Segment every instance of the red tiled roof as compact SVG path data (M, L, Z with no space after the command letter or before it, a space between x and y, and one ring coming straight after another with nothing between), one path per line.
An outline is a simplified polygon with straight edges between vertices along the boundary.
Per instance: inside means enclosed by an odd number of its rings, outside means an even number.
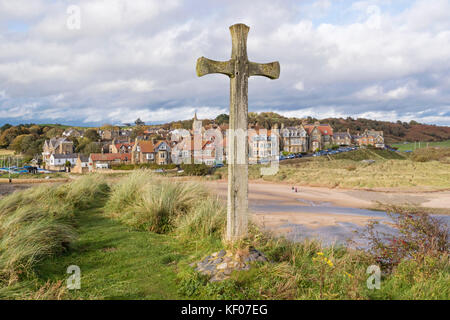
M117 149L118 149L123 146L128 147L126 148L133 146L134 144L134 142L130 142L132 143L119 143L115 145Z
M328 124L322 124L318 125L303 125L303 126L308 133L308 134L312 134L311 133L316 126L320 132L323 135L333 135L333 131L332 127ZM326 130L326 134L325 132Z
M98 153L92 153L90 156L91 160L94 161L109 161L120 160L124 161L127 160L131 160L131 154L129 153L119 154L121 153L108 153L104 154Z
M140 147L140 152L145 153L153 153L154 151L154 146L152 142L153 141L139 141L138 144Z

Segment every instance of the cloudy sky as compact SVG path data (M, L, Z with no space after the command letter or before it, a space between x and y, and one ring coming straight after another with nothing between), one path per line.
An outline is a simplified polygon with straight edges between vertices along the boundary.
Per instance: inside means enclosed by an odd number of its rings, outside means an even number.
M357 1L335 0L296 1L258 0L211 0L207 1L155 0L0 0L0 123L57 123L87 125L132 122L138 117L150 124L191 118L196 109L200 118L213 117L228 111L229 79L222 75L209 75L198 79L195 73L196 58L203 56L217 60L229 60L231 51L231 40L228 27L235 23L244 23L251 27L248 39L248 58L255 62L280 61L281 73L278 81L256 76L249 79L249 111L274 111L287 116L342 117L351 116L393 121L414 119L425 123L450 125L450 0L381 0Z

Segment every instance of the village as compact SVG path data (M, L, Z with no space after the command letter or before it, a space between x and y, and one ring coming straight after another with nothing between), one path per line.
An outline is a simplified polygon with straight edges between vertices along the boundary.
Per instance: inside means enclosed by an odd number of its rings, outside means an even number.
M0 0L1 38L0 71L0 300L147 300L142 307L172 319L197 317L222 318L282 318L284 313L301 313L309 300L450 300L450 110L446 98L450 88L449 0L435 1L432 6L421 0L411 2L314 0L308 1L202 1L102 0L48 1ZM349 314L345 304L342 314Z
M131 127L124 128L98 129L100 153L83 154L75 152L73 139L82 138L84 133L82 130L71 128L64 131L62 135L45 141L41 158L34 159L34 163L39 164L41 168L52 171L69 171L75 173L84 173L105 170L121 164L154 164L160 166L171 164L204 164L208 166L222 166L227 160L226 150L228 133L229 129L227 124L211 124L204 126L195 113L191 130L179 129L168 130L157 126L148 127L133 139ZM249 159L250 164L262 164L273 161L305 156L319 156L331 152L347 151L352 150L356 147L372 147L381 149L385 148L383 131L368 130L352 133L348 130L344 132L334 132L333 128L328 124L317 122L311 124L306 122L293 126L287 127L275 125L269 129L258 126L250 125L248 129ZM141 127L145 125L139 118L136 122Z

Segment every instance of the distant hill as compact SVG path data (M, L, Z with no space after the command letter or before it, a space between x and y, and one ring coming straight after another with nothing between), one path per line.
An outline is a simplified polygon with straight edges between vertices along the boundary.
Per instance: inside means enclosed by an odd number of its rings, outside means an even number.
M393 144L401 142L412 142L417 141L434 142L450 140L450 127L433 125L421 124L415 121L405 122L399 121L395 122L381 121L361 118L355 119L350 117L346 118L332 118L318 119L310 117L301 119L293 117L288 118L273 112L266 112L258 113L250 112L248 115L249 124L256 125L270 129L276 125L295 126L304 123L313 123L316 121L323 123L329 123L333 128L335 132L350 130L353 135L366 129L382 130L384 134L386 144ZM50 129L55 129L51 131L60 131L68 128L69 126L58 124L47 124L43 125L27 124L13 126L6 124L0 128L0 148L6 148L18 134L29 134L29 128L34 127L39 131L46 131ZM165 129L172 129L181 128L188 129L192 128L192 119L187 120L183 120L157 125L148 125L144 127L161 127ZM214 123L221 125L228 123L228 115L222 114L213 119L202 119L204 126ZM15 127L16 134L5 137L1 137L9 127ZM82 127L75 127L80 129Z
M441 126L422 124L412 121L408 123L399 121L395 122L380 121L360 118L361 119L355 119L349 118L345 119L339 118L327 118L320 121L330 123L335 131L345 131L348 127L353 134L359 131L361 132L367 129L381 130L384 132L385 142L388 144L407 141L411 142L416 141L442 141L450 139L450 127L446 126Z

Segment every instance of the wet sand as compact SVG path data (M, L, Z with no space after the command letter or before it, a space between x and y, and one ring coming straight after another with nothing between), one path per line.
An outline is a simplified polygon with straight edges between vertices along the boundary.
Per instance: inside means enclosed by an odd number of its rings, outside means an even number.
M23 190L31 187L35 185L36 184L27 184L23 183L19 184L6 184L0 183L0 197L2 197L12 193L17 190Z
M13 179L12 183L8 183L0 180L0 197L2 197L12 193L18 190L24 190L38 185L39 184L57 183L61 183L69 181L69 179L63 178L56 178L58 179L52 178L54 179Z
M266 230L272 232L276 235L282 235L295 240L304 236L320 238L328 243L343 241L352 238L355 230L361 231L370 220L377 220L387 227L390 220L385 212L370 210L377 207L378 203L398 205L412 205L432 208L450 208L450 191L436 192L397 192L333 189L320 187L297 187L297 193L291 191L291 185L250 181L249 186L249 204L252 221ZM210 190L216 193L221 199L226 199L227 193L227 181L216 181L214 182L205 182ZM449 209L449 215L443 218L448 220L450 213Z

